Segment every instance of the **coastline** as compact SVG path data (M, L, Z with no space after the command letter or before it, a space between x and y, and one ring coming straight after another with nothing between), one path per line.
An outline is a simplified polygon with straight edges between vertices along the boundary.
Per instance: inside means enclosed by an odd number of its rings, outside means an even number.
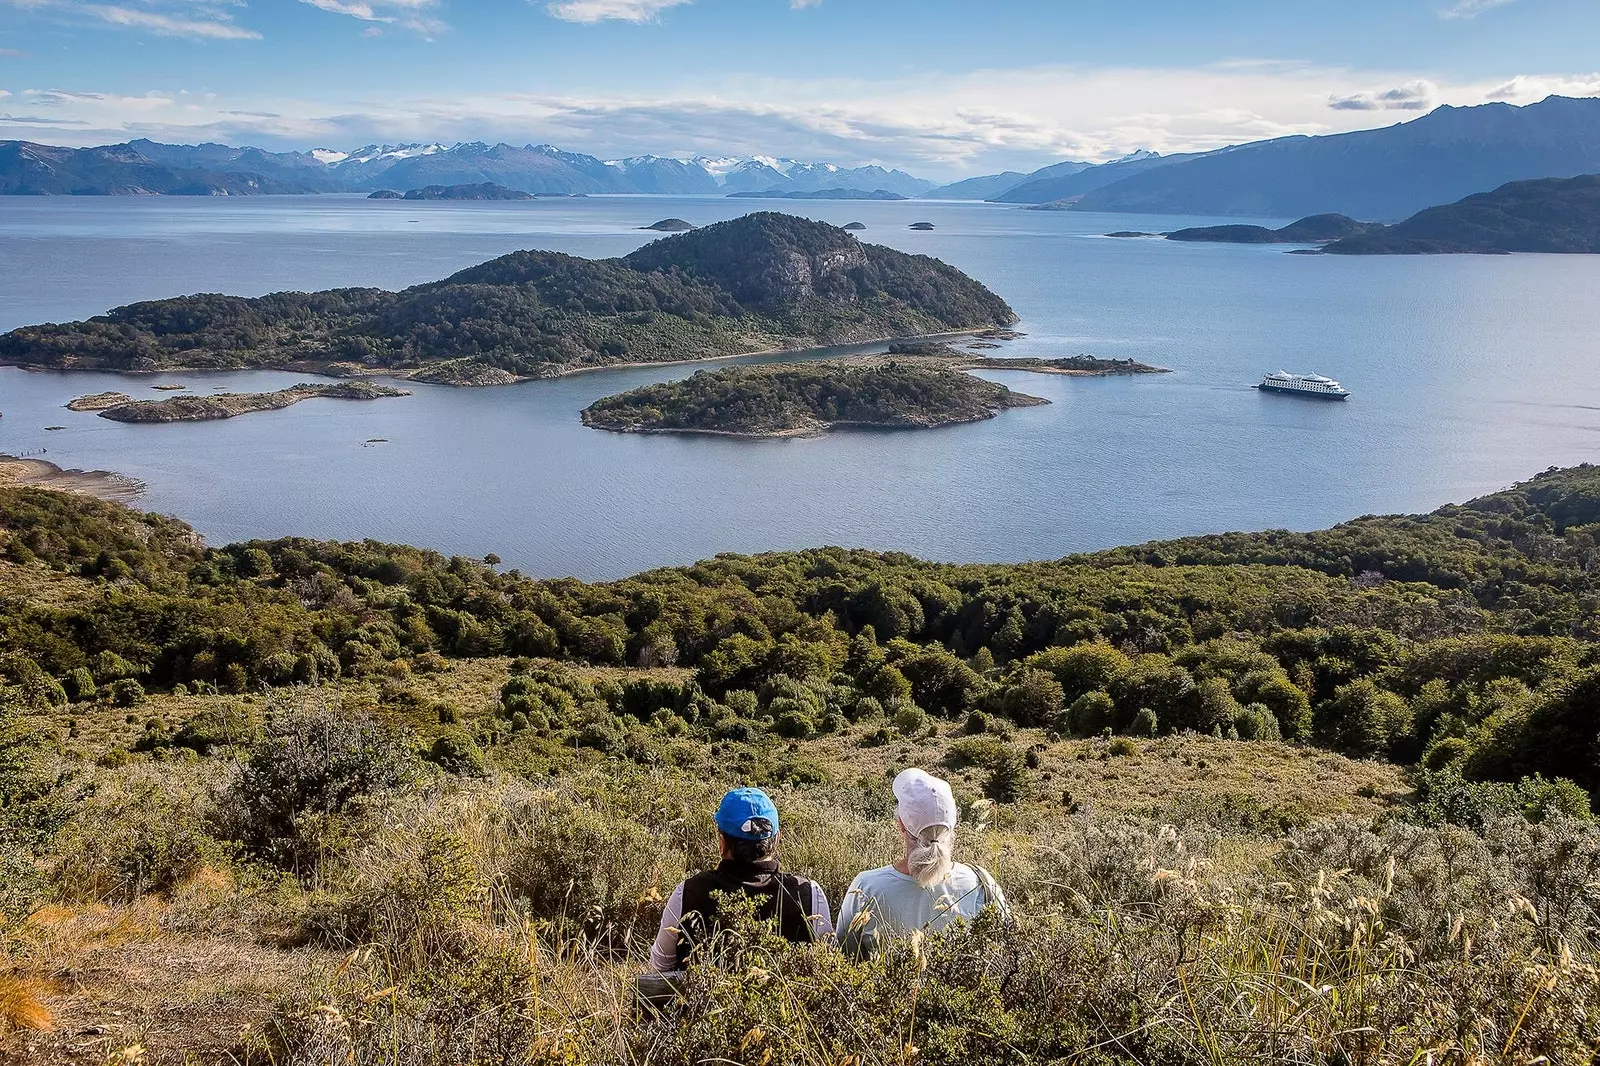
M48 461L34 458L22 458L0 454L0 487L32 487L72 493L115 502L128 503L137 499L146 490L144 483L122 474L100 470L96 471L68 470Z
M515 375L510 381L481 385L417 381L415 375L427 372L429 367L405 368L362 368L359 374L341 373L335 368L349 368L354 365L342 360L297 360L279 365L239 367L174 366L143 370L82 366L44 366L0 359L0 367L8 366L32 373L100 373L131 377L211 373L243 373L264 371L317 374L337 380L360 378L385 378L455 388L488 388L521 383L560 379L594 372L715 363L735 359L785 355L805 355L833 350L897 343L931 342L983 335L995 326L976 326L968 329L913 336L891 336L796 347L780 347L682 359L620 362L572 367L550 375Z

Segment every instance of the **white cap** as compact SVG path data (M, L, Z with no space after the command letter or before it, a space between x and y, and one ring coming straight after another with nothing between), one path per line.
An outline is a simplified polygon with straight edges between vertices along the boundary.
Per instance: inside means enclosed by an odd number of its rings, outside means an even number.
M908 768L897 775L893 783L893 790L898 802L897 813L906 830L915 836L919 836L927 829L934 826L956 827L958 814L955 799L948 783L917 768Z

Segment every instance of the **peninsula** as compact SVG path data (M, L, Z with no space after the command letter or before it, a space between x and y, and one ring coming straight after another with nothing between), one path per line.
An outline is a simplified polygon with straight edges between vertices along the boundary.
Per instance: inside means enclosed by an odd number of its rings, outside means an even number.
M361 381L318 384L298 384L288 389L264 393L177 397L156 401L129 401L99 409L99 417L126 423L165 423L221 420L255 412L282 409L310 398L326 398L350 400L369 400L410 395L408 391Z
M1426 209L1395 225L1341 240L1324 249L1329 254L1358 255L1385 254L1492 254L1529 253L1600 254L1600 173L1565 179L1547 179L1509 183L1489 192L1470 196L1452 204Z
M684 380L646 386L597 401L581 413L585 426L616 431L700 433L760 438L814 436L839 428L926 429L993 418L1001 410L1046 404L1048 400L1013 392L1006 387L939 366L888 361L873 363L830 360L813 363L747 366L701 371Z
M1004 300L967 275L938 260L861 242L838 227L778 213L760 212L655 241L620 259L590 260L548 251L520 251L398 293L365 287L251 298L206 294L133 304L86 321L25 327L0 336L0 365L124 371L273 368L347 376L382 373L406 378L453 362L442 380L471 382L553 377L579 370L618 364L670 362L1009 326L1017 317Z

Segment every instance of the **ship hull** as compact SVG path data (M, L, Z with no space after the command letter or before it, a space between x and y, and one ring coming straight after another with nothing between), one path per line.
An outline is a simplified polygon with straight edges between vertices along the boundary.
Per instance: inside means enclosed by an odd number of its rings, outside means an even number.
M1281 395L1286 395L1315 400L1338 401L1347 400L1351 394L1347 392L1337 393L1312 391L1263 383L1255 387L1264 392L1270 392Z

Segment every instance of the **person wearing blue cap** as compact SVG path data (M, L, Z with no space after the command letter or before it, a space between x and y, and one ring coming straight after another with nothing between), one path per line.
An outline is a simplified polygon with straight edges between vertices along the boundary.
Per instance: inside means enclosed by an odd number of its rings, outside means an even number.
M831 937L834 931L828 901L817 882L781 871L777 853L780 830L778 812L771 798L757 788L738 788L724 795L714 819L720 838L721 860L716 869L695 875L677 886L669 898L651 954L651 969L658 972L683 971L696 949L712 940L719 928L718 896L740 894L754 898L756 918L775 923L780 934L792 943L807 943Z

